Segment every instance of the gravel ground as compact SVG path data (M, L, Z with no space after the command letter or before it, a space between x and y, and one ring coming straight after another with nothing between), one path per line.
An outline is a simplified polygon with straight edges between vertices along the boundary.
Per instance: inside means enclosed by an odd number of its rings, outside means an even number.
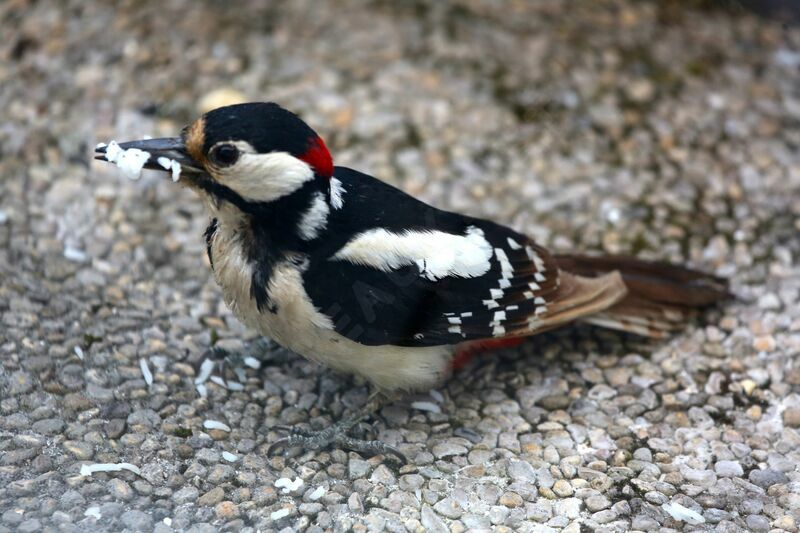
M450 0L441 2L337 1L249 2L122 2L9 0L0 4L0 155L0 531L332 530L337 531L615 531L636 530L797 531L800 520L800 152L800 30L738 9L690 11L675 2ZM194 388L195 365L212 344L235 348L251 337L226 310L209 275L201 234L207 220L193 194L152 173L132 183L111 166L91 162L92 146L101 141L173 134L201 110L241 99L273 99L298 112L323 134L339 163L373 173L435 204L511 224L556 249L605 250L684 262L730 277L739 299L665 344L579 327L537 338L517 350L482 358L437 390L389 406L369 429L414 459L407 467L338 450L269 459L265 448L280 435L273 426L300 423L319 428L366 400L365 385L275 349L259 371L248 370L244 391L230 391L209 382L207 399ZM83 464L122 462L141 470L80 475ZM276 488L278 478L302 479L300 487ZM204 428L206 420L222 421L231 431ZM429 412L411 407L413 400L429 402ZM143 363L155 378L147 385Z

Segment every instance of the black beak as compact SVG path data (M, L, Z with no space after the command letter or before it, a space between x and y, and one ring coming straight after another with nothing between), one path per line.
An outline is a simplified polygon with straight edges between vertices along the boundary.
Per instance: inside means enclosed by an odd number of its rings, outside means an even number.
M160 163L158 158L165 158L179 163L181 167L181 174L197 174L205 172L202 166L190 156L183 141L180 137L162 138L125 142L118 145L121 150L138 149L151 154L143 168L166 172L170 170ZM97 145L95 159L103 161L108 161L106 154L108 146L104 145Z

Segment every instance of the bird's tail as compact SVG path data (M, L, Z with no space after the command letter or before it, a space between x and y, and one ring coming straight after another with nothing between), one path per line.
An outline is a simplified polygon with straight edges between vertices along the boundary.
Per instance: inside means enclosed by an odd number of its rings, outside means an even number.
M555 255L560 270L586 277L596 277L616 271L620 273L629 293L617 303L600 313L582 318L583 322L654 338L662 338L679 329L695 314L697 309L713 305L731 296L726 280L706 273L666 263L647 261L625 256L607 256Z

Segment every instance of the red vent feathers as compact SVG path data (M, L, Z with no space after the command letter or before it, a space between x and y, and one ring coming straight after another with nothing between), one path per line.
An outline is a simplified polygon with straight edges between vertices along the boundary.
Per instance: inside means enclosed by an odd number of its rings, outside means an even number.
M309 147L305 153L301 154L299 158L311 166L317 174L329 178L333 176L333 160L322 138L318 136L310 140Z

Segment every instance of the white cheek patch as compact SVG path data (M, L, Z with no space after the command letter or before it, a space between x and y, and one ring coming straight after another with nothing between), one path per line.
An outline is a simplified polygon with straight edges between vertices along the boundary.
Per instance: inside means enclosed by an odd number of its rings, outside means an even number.
M298 231L301 237L305 240L312 240L316 238L322 230L326 227L329 213L329 207L322 193L318 192L313 195L310 207L302 216L298 225Z
M238 161L232 166L217 170L215 174L219 181L247 200L259 202L270 202L286 196L299 189L308 181L314 178L314 171L307 163L285 152L273 152L265 154L246 152L241 154Z
M493 249L484 236L483 231L471 225L463 236L437 231L408 231L401 233L393 233L383 229L374 229L360 234L351 240L331 258L335 260L346 260L356 264L372 267L387 272L406 266L417 265L420 269L421 276L433 281L449 276L468 278L478 277L489 271Z

